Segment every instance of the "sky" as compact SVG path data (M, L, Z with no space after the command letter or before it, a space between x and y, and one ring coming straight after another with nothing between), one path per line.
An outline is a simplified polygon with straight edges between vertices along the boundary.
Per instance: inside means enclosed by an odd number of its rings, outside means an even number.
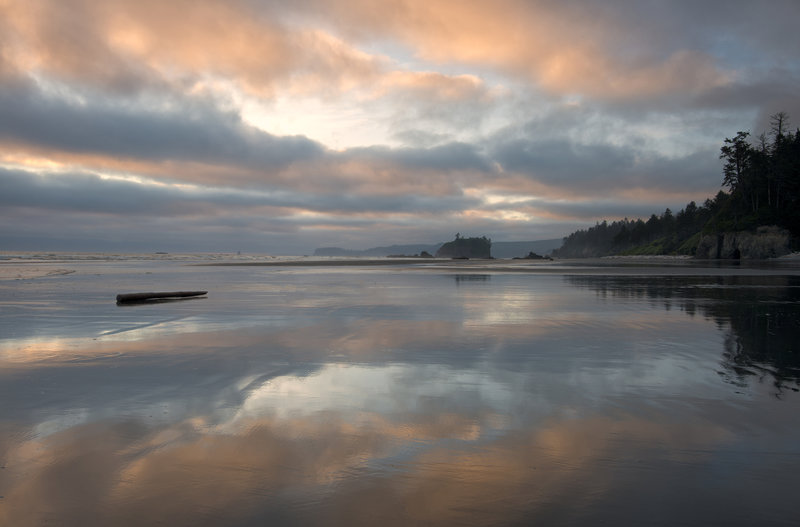
M0 0L0 250L179 251L308 254L321 245L361 249L380 245L444 242L458 234L507 241L559 238L603 220L645 217L714 196L722 182L719 146L738 131L769 131L769 115L785 110L793 127L800 123L800 2L794 0L741 1L737 0L584 0L292 0Z

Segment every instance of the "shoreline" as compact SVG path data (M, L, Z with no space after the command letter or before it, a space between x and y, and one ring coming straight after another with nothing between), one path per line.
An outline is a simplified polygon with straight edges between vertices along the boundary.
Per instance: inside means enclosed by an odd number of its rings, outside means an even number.
M474 259L466 260L435 258L390 258L386 257L366 258L323 258L253 255L240 259L235 255L220 253L204 255L172 255L168 256L143 254L122 255L116 254L107 257L99 253L72 255L50 253L44 258L19 258L0 260L0 281L65 278L70 275L119 273L141 268L163 265L190 268L252 268L315 269L322 273L326 269L383 269L401 272L492 273L519 273L575 275L633 275L648 276L671 275L729 275L753 276L758 275L800 275L800 254L796 253L784 257L761 260L699 260L689 257L660 255L542 260L514 259Z
M231 267L270 266L276 267L285 266L360 266L405 265L427 263L441 263L448 262L451 260L424 258L385 258L363 259L319 260L312 260L299 258L292 260L266 260L236 261L225 261L194 263L188 264L194 266Z
M492 259L455 260L449 259L374 259L310 260L224 262L206 262L187 265L202 267L288 267L292 268L315 267L377 267L398 266L408 270L466 272L498 272L542 274L587 274L630 275L778 275L800 275L800 259L742 260L697 260L690 258L669 256L661 257L622 256L598 258L554 260Z

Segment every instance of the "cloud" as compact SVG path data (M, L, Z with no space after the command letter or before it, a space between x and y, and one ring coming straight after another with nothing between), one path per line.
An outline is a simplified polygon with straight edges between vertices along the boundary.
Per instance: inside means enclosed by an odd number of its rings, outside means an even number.
M755 119L744 121L730 122L725 137L730 137L740 130L745 128L755 135L769 131L770 127L769 122L771 115L781 111L787 112L791 116L795 116L795 125L800 117L800 98L797 94L796 86L800 83L800 71L778 70L772 70L761 75L757 79L744 81L733 85L718 88L705 94L694 101L693 106L699 108L712 108L725 111L732 112L745 108L756 114Z
M38 208L42 210L121 215L198 216L218 216L232 210L236 216L248 214L255 216L270 208L273 214L281 211L285 214L305 211L320 214L328 213L343 215L401 213L405 214L446 213L477 205L479 201L464 196L436 197L425 195L384 195L310 194L264 188L259 190L181 185L177 186L159 184L155 182L122 180L85 173L42 174L23 171L11 171L0 168L0 204L4 207Z
M198 3L186 0L172 2L119 0L104 2L81 0L67 4L51 0L36 0L22 3L7 3L3 6L8 54L20 69L33 70L72 83L89 84L119 93L129 93L150 85L163 83L191 86L218 78L231 80L246 92L266 96L273 94L278 83L288 83L295 91L336 87L343 89L368 79L380 68L380 61L350 47L345 43L319 31L291 28L282 23L278 11L244 1Z
M377 246L388 232L415 231L421 222L437 228L449 235L451 218L466 208L480 206L480 200L458 194L451 196L430 196L421 192L417 194L314 193L264 185L256 188L211 187L191 184L173 185L155 181L122 179L88 173L38 172L0 169L0 243L7 247L33 248L44 239L52 248L92 250L109 243L116 250L136 248L186 250L199 246L211 250L239 250L262 246L271 252L291 251L297 254L310 253L316 245L331 241L331 233L342 232L343 239L355 234L371 238Z
M581 196L602 196L632 188L646 188L653 192L702 192L719 186L717 151L702 151L676 159L640 152L635 149L607 144L584 144L561 140L546 140L520 139L497 145L492 155L506 172L517 173L548 186L571 191Z
M359 0L282 2L244 0L201 2L32 0L0 3L0 174L6 222L4 240L26 240L16 218L42 216L25 227L28 234L93 232L104 239L162 236L161 222L182 239L202 240L210 232L241 242L263 242L264 235L308 253L318 241L338 236L361 247L387 241L430 241L469 229L499 239L561 236L582 222L680 207L690 200L701 201L719 189L718 145L741 128L756 134L768 127L769 115L781 110L800 115L796 86L800 73L795 51L800 43L792 22L800 9L796 2L777 0L767 9L741 2L602 3L506 0L469 2L409 0L388 5Z
M196 162L241 164L266 170L280 168L298 159L312 158L322 152L322 146L302 137L276 137L244 124L237 113L220 111L212 101L201 98L162 99L155 108L149 107L147 98L123 103L110 99L94 97L75 103L64 97L48 95L31 83L15 87L10 87L0 92L0 139L24 145L28 144L53 150L80 153L99 153L106 156L155 161L175 160Z
M468 5L455 1L430 2L408 1L388 9L360 0L352 0L327 6L316 2L313 8L331 12L349 22L344 32L366 40L384 38L387 34L401 40L421 58L431 63L444 64L452 61L475 66L489 68L533 82L554 93L577 93L602 98L651 98L678 90L690 93L700 92L729 82L729 73L715 64L713 57L704 52L677 46L657 48L650 43L653 33L651 23L646 32L636 27L641 20L631 19L630 11L625 3L608 3L600 4L507 0L488 2L472 2ZM637 15L648 15L640 10Z

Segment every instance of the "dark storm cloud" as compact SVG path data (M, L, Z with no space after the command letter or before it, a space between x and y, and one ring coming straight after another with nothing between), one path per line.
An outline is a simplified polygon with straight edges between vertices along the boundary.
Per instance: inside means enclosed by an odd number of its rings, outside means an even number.
M557 188L579 190L593 190L603 194L613 191L637 187L676 192L705 191L717 185L719 170L717 151L701 151L676 158L669 158L650 153L644 154L629 146L625 147L608 144L581 144L562 139L517 139L497 145L492 156L505 170L523 174L534 180Z
M456 211L479 204L475 199L461 197L433 198L422 195L384 196L322 195L290 192L285 190L241 191L223 188L196 187L190 188L139 183L125 180L103 178L94 174L77 173L52 175L0 168L0 206L7 208L18 207L39 209L43 211L66 211L120 215L159 215L164 217L189 216L213 212L217 215L215 222L233 221L230 216L256 214L260 208L311 210L320 213L352 214L371 213L427 213Z
M272 169L284 167L298 160L312 159L322 155L324 150L320 145L304 137L277 137L245 125L237 113L220 111L211 100L173 97L165 101L150 101L155 107L149 107L146 99L130 101L106 98L99 94L74 94L72 100L67 96L52 96L45 93L33 83L19 81L3 85L0 91L0 139L63 151L158 161L165 160L197 161L212 163L242 165L255 168Z
M782 111L794 118L789 120L796 125L800 124L800 97L797 90L800 85L800 71L794 72L787 70L773 70L766 73L756 81L736 83L709 91L696 99L691 106L696 108L735 111L745 108L754 110L756 114L755 120L735 123L730 123L733 127L727 136L733 136L738 130L749 131L754 135L770 131L770 116Z
M519 139L499 145L495 151L493 156L506 171L519 172L530 175L539 181L556 186L580 187L598 180L598 176L613 176L631 170L634 164L634 157L629 150L606 145L578 145L565 140L539 140Z
M150 187L125 181L105 180L93 174L60 174L56 176L45 176L29 172L0 169L0 206L7 207L39 208L43 211L75 211L126 215L135 214L162 214L166 213L179 214L186 211L178 199L180 193L174 189Z

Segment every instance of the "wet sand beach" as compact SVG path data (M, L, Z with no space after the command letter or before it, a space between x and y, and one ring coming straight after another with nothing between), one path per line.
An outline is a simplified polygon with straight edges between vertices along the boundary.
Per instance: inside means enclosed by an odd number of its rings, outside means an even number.
M356 525L681 524L794 525L799 511L793 492L800 463L800 365L795 344L800 341L800 273L795 262L582 261L570 262L404 260L276 261L267 257L201 256L27 257L0 261L0 525ZM208 289L207 297L131 306L115 306L115 295L123 292Z

